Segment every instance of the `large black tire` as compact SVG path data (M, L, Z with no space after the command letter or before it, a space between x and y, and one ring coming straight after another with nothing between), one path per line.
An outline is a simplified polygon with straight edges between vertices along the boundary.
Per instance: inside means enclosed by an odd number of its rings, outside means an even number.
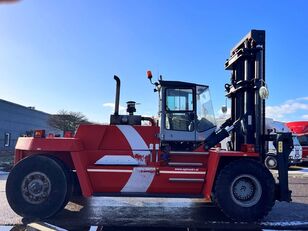
M59 208L58 212L60 212L67 204L71 198L73 194L73 185L74 183L73 174L70 168L62 161L56 157L51 155L47 155L48 158L52 158L53 159L60 165L66 176L67 182L67 190L66 197L62 205L63 206Z
M25 158L16 165L9 174L6 185L6 191L7 199L12 209L18 214L23 217L30 218L37 218L42 219L51 217L61 210L68 202L71 191L71 180L69 176L69 172L65 169L64 164L57 159L46 156L37 155Z
M259 162L249 159L242 159L231 162L220 171L215 183L214 196L216 205L220 208L225 215L233 220L250 222L259 220L266 216L273 206L275 201L274 199L275 193L275 181L269 170Z

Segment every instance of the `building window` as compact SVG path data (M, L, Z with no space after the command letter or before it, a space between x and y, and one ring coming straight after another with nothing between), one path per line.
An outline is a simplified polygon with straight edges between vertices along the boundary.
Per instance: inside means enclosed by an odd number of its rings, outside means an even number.
M5 133L4 140L4 145L5 147L9 147L10 145L10 133Z

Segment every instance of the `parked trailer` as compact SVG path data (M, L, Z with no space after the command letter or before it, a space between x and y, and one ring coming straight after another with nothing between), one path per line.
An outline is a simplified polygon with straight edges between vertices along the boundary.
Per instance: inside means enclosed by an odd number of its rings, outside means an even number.
M288 122L287 125L291 130L292 132L296 134L299 141L302 147L302 158L303 162L308 162L308 121L296 121L292 122Z
M302 161L303 153L303 149L296 134L292 134L293 144L293 148L290 154L289 153L289 158L288 165L290 166L300 164ZM266 130L270 132L268 133L274 134L278 132L291 132L291 131L285 122L277 121L274 120L270 118L266 118ZM269 141L268 144L268 150L267 155L265 159L265 166L271 169L277 168L277 151L273 143L273 141Z

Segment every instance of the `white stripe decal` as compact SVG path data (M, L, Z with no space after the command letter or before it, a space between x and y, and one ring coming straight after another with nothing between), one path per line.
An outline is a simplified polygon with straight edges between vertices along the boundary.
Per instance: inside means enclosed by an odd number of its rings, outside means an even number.
M135 157L138 155L142 157L140 158L134 158L138 161L139 165L146 165L145 161L145 157L151 154L150 153L150 152L147 145L143 139L137 131L132 126L128 125L117 125L118 128L122 133L124 135L130 146L134 156Z
M114 169L87 169L88 172L109 172L124 173L132 173L133 171L134 170L130 170Z
M204 175L207 173L205 172L196 172L180 171L159 171L159 173L164 174L193 174L200 175Z
M126 173L132 173L135 171L131 170L113 169L87 169L88 172L109 172ZM205 175L206 173L205 171L201 172L197 172L179 171L159 171L160 174L192 174L201 175ZM155 172L155 168L137 168L139 169L144 169L139 171L148 172ZM76 170L72 170L75 171L76 173ZM134 169L136 169L135 167Z
M139 165L138 161L131 156L129 155L106 155L104 156L95 162L96 165Z
M152 182L154 178L155 172L156 171L155 168L149 167L135 167L129 179L126 184L122 189L121 192L146 192Z

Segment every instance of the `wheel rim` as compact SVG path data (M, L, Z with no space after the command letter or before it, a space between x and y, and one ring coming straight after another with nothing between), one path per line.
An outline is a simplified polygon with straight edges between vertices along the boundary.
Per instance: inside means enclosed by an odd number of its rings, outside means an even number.
M32 204L39 204L47 200L51 190L51 184L49 179L46 174L45 174L41 172L33 172L29 174L23 179L23 180L21 188L22 195L24 199L28 202Z
M259 182L254 176L250 175L240 175L234 179L231 185L231 196L233 201L237 204L243 207L249 207L253 206L258 203L261 197L262 193L262 188Z

